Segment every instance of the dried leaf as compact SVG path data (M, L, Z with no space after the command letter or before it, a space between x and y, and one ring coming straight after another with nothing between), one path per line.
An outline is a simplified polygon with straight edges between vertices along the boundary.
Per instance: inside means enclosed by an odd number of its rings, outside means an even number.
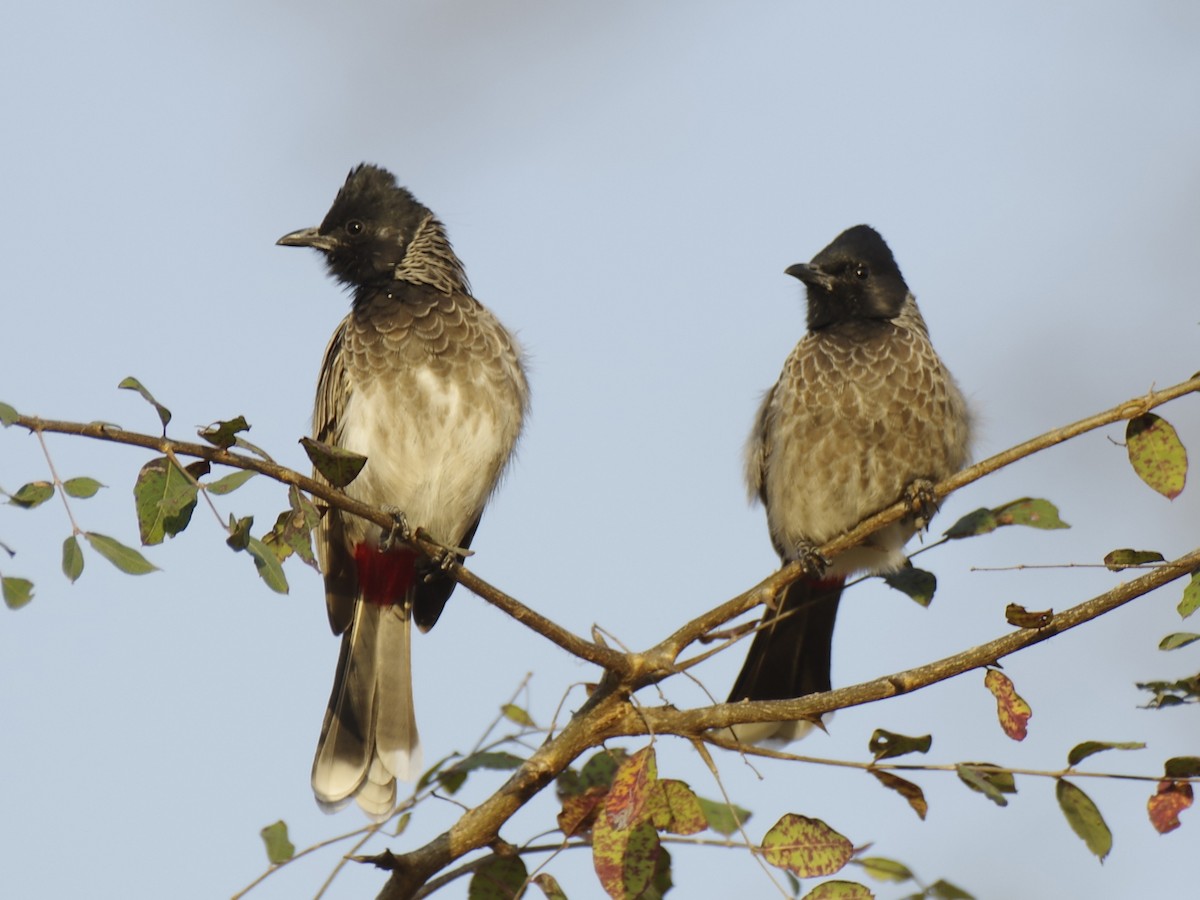
M928 805L922 790L919 786L900 777L889 771L873 769L868 769L884 786L900 794L923 821L928 813Z
M708 824L697 797L684 782L671 779L660 779L651 793L648 805L648 812L650 819L657 830L680 835L688 835L697 833L706 829Z
M307 438L301 438L300 442L314 467L332 486L342 488L351 483L358 475L367 461L366 457L343 449Z
M1008 623L1017 627L1029 629L1039 629L1048 626L1053 620L1053 610L1037 611L1029 611L1017 604L1010 604L1006 607L1005 616Z
M1179 815L1193 804L1193 787L1188 781L1163 780L1158 783L1156 793L1150 797L1147 804L1149 818L1153 827L1161 834L1166 834L1180 827Z
M1130 567L1144 565L1148 563L1165 561L1163 555L1155 551L1136 550L1127 548L1112 550L1105 556L1103 561L1107 569L1116 572Z
M932 735L916 736L909 736L880 729L876 729L871 736L869 743L869 749L876 761L883 759L893 758L914 752L927 753L932 745Z
M541 873L532 879L531 883L538 887L548 900L569 900L558 883L552 876L546 873Z
M864 885L853 882L838 880L830 880L822 883L804 896L801 900L873 900L874 894Z
M226 450L234 446L237 440L237 434L250 430L250 426L242 415L233 419L216 422L203 429L198 429L197 433L201 438L219 448Z

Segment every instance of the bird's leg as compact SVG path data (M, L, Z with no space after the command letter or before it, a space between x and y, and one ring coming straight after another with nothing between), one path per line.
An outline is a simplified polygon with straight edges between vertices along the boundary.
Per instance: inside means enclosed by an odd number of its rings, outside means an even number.
M416 533L418 538L437 544L439 548L437 552L430 555L438 569L446 573L455 564L460 563L475 552L467 548L442 545L439 541L423 529L419 528ZM430 578L432 574L426 574L426 580Z
M385 552L390 551L397 543L404 544L409 543L412 537L412 532L404 512L397 507L389 506L383 506L384 511L392 518L392 526L383 535L379 544L379 549Z
M916 479L905 488L903 497L909 508L909 513L918 531L923 531L927 528L932 517L937 513L939 506L932 481L924 479Z
M830 560L820 553L819 548L810 541L800 541L795 544L787 558L789 562L797 562L803 566L805 578L821 579L830 565ZM781 603L781 593L770 598L765 604L772 611L777 611Z

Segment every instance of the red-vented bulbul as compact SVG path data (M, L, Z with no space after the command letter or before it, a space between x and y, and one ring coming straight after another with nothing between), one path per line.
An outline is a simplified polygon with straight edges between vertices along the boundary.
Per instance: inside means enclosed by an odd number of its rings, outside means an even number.
M315 439L367 457L366 465L345 492L364 503L399 511L412 527L421 527L446 547L468 548L485 506L515 448L529 400L521 354L514 337L471 294L462 265L452 249L441 222L383 169L364 164L352 170L321 225L287 234L277 243L319 249L331 274L352 291L352 307L328 343L318 383L313 425ZM331 626L343 638L335 679L312 770L312 788L324 810L337 810L353 797L370 816L385 818L395 806L396 780L415 778L421 766L410 670L410 622L425 632L435 624L455 584L436 564L425 562L403 544L393 546L377 526L330 508L318 528L318 547Z
M789 356L778 381L762 400L746 448L746 478L751 497L765 505L772 543L785 563L812 556L814 548L846 531L871 514L903 498L915 484L940 481L964 465L969 455L970 418L962 393L932 347L925 324L888 246L874 229L863 224L846 230L807 264L795 264L785 271L807 285L808 331ZM822 578L805 577L790 586L776 609L767 611L728 701L787 699L830 689L831 644L836 613L846 576L856 572L882 573L895 570L905 562L904 546L918 525L911 517L874 534L867 542L832 559ZM735 726L734 733L744 741L793 740L810 730L811 722L779 722Z

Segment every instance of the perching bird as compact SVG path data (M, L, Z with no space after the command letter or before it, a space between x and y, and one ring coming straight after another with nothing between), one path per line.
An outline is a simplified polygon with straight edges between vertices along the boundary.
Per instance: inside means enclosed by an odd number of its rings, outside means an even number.
M795 264L785 271L807 285L808 332L789 355L777 384L765 394L747 443L745 474L752 502L760 499L766 509L771 540L784 563L812 556L815 548L846 531L871 514L908 496L919 504L922 484L942 480L964 465L969 455L970 417L962 393L932 347L925 324L887 244L874 229L863 224L846 230L807 264ZM767 611L728 701L789 699L830 689L831 635L846 576L856 572L882 573L896 570L906 562L903 548L919 524L910 517L877 532L866 543L833 558L821 578L805 577L791 585L776 609ZM734 733L743 741L793 740L808 732L812 723L788 721L734 726Z
M412 528L421 527L445 547L469 548L486 504L514 451L529 401L520 348L511 334L471 294L462 264L453 251L440 221L382 168L364 164L352 170L321 225L287 234L277 243L318 249L331 274L352 291L352 307L328 343L318 383L312 431L316 439L367 457L367 463L345 493L372 506L397 510ZM335 679L312 770L312 785L317 801L329 813L354 798L369 815L383 819L394 809L397 779L415 779L421 765L410 672L410 622L425 632L435 624L456 583L436 564L427 562L373 524L330 508L318 528L318 547L331 627L343 637Z

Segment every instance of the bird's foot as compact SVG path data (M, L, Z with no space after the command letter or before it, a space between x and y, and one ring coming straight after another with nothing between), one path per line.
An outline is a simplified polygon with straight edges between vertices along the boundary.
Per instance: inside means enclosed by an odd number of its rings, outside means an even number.
M930 521L939 509L939 504L931 481L924 479L916 479L905 488L903 499L908 506L910 515L918 531L924 531L928 526Z
M384 505L383 509L392 517L392 527L384 533L379 545L380 551L389 551L394 548L396 544L408 544L412 537L412 532L404 512L398 508Z
M449 571L454 565L462 563L468 557L475 553L468 548L443 545L423 529L419 528L416 533L418 538L437 544L440 548L430 556L434 561L437 569L443 572Z
M796 545L791 560L801 564L804 568L806 576L818 579L822 578L824 574L831 564L829 559L819 552L819 548L814 544L806 542Z

